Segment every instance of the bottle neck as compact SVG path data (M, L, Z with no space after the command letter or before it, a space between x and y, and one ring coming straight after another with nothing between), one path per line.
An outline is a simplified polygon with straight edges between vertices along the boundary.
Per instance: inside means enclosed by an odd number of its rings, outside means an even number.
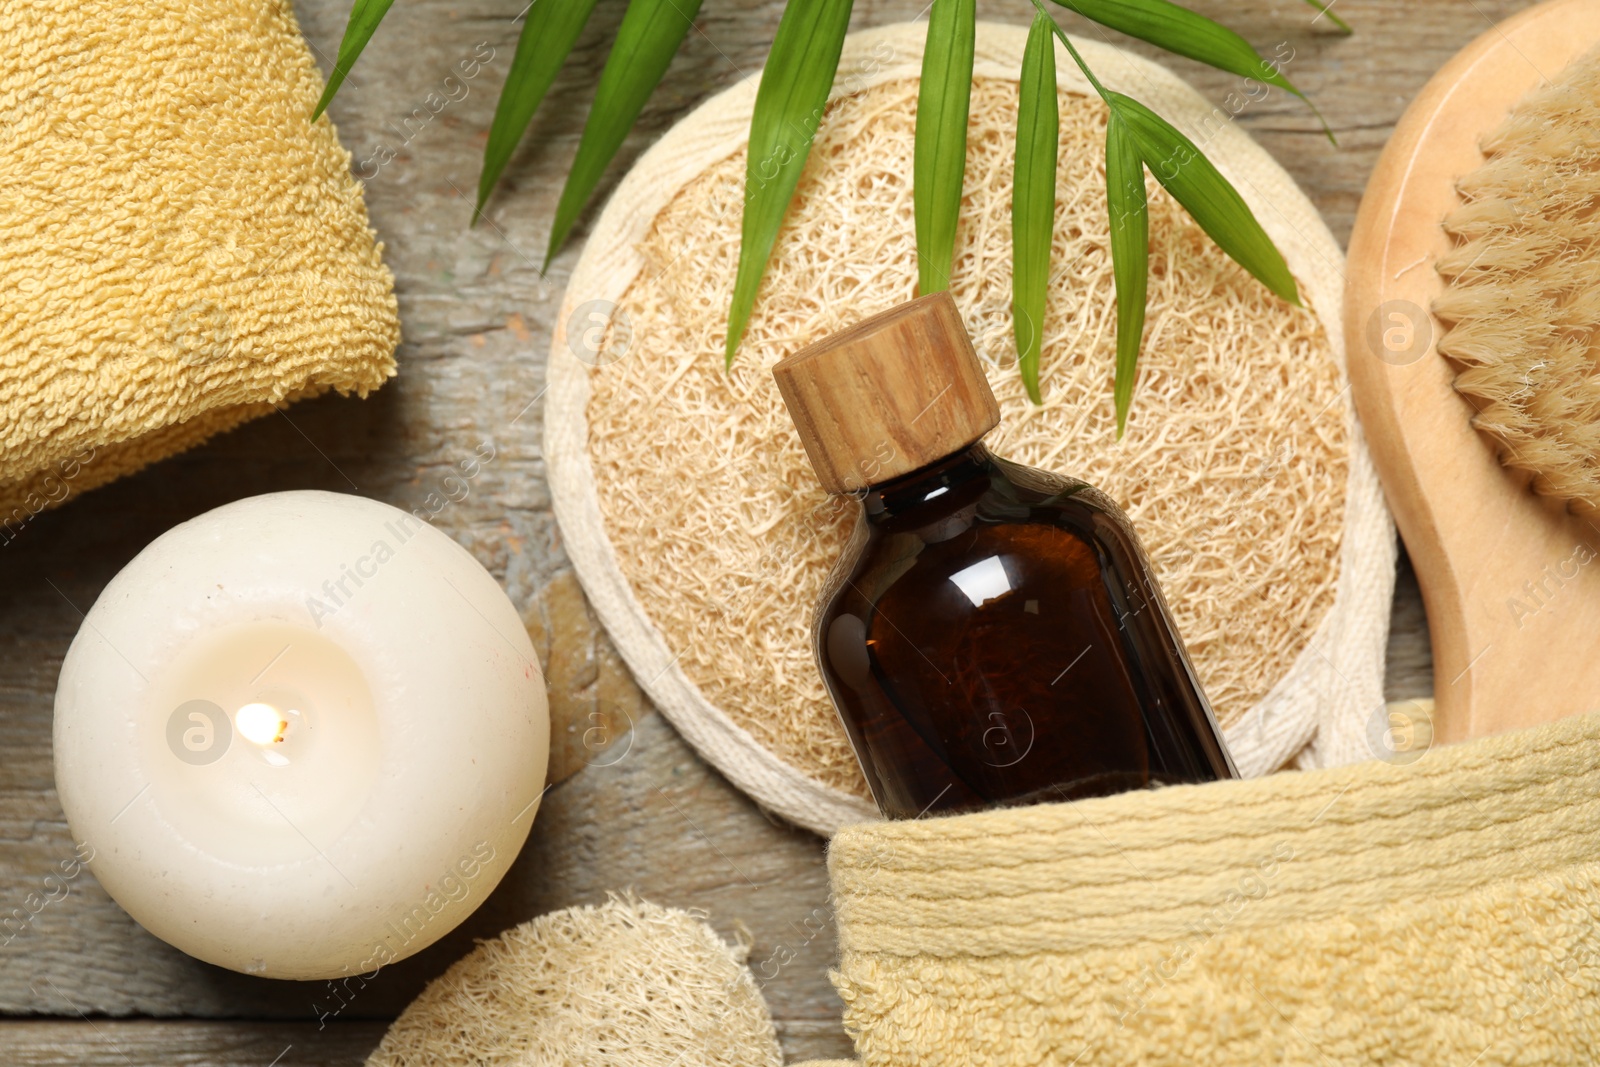
M975 443L961 450L898 478L869 488L862 503L870 522L884 522L924 513L931 515L966 506L987 487L992 457L982 443Z

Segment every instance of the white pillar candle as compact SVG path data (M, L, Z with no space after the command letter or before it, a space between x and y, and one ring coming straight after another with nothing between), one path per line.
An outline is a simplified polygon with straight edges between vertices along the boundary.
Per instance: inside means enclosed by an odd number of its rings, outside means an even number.
M298 980L369 972L428 946L470 914L498 883L526 839L543 788L550 730L542 676L525 628L499 584L459 544L414 516L366 498L323 492L285 492L238 501L181 524L154 541L111 581L87 615L63 663L56 697L54 735L57 788L75 840L93 849L91 869L110 895L150 932L197 958L246 973Z

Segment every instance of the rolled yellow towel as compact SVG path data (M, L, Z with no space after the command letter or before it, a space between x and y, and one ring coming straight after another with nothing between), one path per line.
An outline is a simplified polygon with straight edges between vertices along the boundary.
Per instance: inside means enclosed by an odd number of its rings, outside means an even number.
M364 395L392 375L399 332L392 277L383 264L347 154L327 119L308 122L322 84L287 0L87 0L69 4L25 0L0 7L0 539L38 511L297 399L331 390Z
M1197 1064L1590 1065L1600 1056L1600 712L1535 729L1430 751L1409 765L1380 762L923 821L868 824L841 830L829 848L843 959L835 979L866 1067Z

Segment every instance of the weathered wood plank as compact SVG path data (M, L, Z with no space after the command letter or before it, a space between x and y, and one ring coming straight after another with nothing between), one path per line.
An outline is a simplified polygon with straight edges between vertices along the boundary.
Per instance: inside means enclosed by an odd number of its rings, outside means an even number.
M1426 618L1416 577L1402 551L1397 578L1387 653L1385 697L1392 701L1432 695L1433 690L1433 663Z
M223 1022L81 1019L74 1021L35 1020L10 1022L0 1027L0 1061L12 1067L38 1067L67 1063L90 1067L349 1067L361 1064L382 1037L383 1023L340 1024L320 1029L314 1024L243 1021Z
M327 1024L233 1020L121 1020L80 1018L75 1020L12 1020L0 1026L0 1061L11 1067L46 1067L68 1063L84 1067L359 1067L380 1041L387 1023L378 1021ZM779 1024L779 1039L788 1062L841 1055L835 1033L838 1024L793 1020Z

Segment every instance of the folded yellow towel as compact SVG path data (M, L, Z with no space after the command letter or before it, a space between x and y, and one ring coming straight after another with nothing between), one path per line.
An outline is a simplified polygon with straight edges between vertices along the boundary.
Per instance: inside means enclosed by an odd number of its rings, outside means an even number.
M862 825L841 830L829 847L843 958L835 979L866 1065L1207 1065L1312 1064L1475 1065L1594 1064L1600 1055L1600 712L1532 730L1432 751L1405 767L1382 762L948 818Z
M393 374L398 325L391 276L383 264L344 150L328 120L308 122L322 83L286 0L79 0L70 4L23 0L0 7L0 537L8 538L37 511L293 400L333 390L364 395Z

